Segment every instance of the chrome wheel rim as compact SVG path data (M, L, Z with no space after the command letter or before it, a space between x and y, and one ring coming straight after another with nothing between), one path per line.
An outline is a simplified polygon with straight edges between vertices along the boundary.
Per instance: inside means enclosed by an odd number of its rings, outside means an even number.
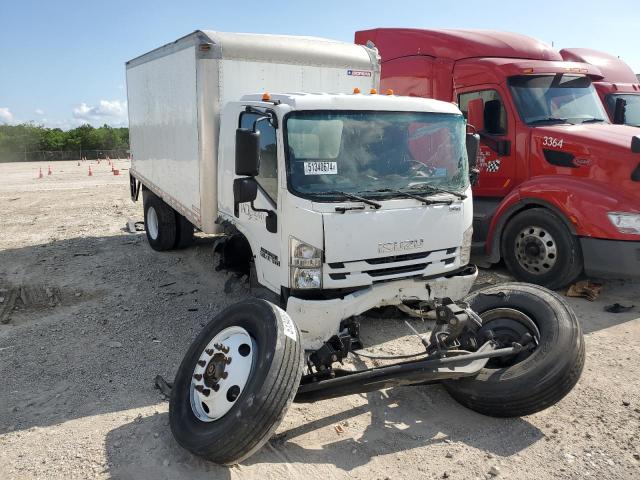
M159 229L158 224L158 217L154 207L149 207L147 211L147 223L146 227L150 237L155 241L158 237L158 233Z
M237 326L232 326L221 331L210 341L200 354L193 371L190 387L190 401L192 410L196 418L204 422L211 422L219 419L229 412L240 397L250 377L255 353L255 343L244 328Z
M524 270L534 275L542 275L547 273L555 266L557 259L557 245L555 240L551 234L546 229L536 226L528 226L520 231L517 236L515 241L514 248L515 256L518 263Z

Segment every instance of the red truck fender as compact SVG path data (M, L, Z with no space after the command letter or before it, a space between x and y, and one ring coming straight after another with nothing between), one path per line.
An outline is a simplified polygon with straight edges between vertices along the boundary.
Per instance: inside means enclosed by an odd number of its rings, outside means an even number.
M585 237L615 238L620 236L608 219L607 212L630 210L623 205L633 205L633 200L620 196L605 185L601 187L589 179L574 178L563 176L538 176L519 185L503 199L492 217L487 237L486 252L489 261L495 263L501 259L501 241L504 228L512 217L519 212L529 208L538 207L547 208L563 221L572 234Z

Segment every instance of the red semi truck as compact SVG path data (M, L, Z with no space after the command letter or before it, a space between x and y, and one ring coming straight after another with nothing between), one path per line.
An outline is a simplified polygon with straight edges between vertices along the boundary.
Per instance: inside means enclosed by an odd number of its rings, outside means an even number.
M602 74L603 78L593 82L596 90L607 112L612 123L623 124L640 127L640 82L634 72L624 61L610 54L590 49L574 48L560 50L561 56L567 61L588 63L598 68Z
M376 46L382 58L381 88L403 95L428 97L457 103L467 118L469 126L481 133L482 145L478 159L479 181L474 190L474 252L493 264L503 259L516 278L559 289L575 280L583 271L592 277L640 277L640 137L635 127L611 124L592 83L605 77L596 66L579 62L568 62L547 44L528 37L510 33L473 30L432 30L381 28L356 32L355 43Z

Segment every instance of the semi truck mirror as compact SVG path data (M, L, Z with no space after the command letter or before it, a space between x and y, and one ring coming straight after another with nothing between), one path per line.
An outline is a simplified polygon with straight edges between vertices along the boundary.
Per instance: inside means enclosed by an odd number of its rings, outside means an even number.
M469 124L473 126L479 132L484 130L484 101L482 98L478 98L472 100L468 102L467 119Z
M613 121L614 124L625 124L626 120L626 105L627 103L625 99L621 98L617 98L615 102Z
M236 144L235 171L236 175L244 175L252 177L257 176L259 172L260 160L260 133L249 129L238 128L236 131Z
M632 153L640 153L640 136L635 136L633 137L632 138L631 145L631 149Z
M252 177L236 178L233 183L234 205L234 215L239 218L239 204L253 202L257 197L257 188L258 186L256 180Z

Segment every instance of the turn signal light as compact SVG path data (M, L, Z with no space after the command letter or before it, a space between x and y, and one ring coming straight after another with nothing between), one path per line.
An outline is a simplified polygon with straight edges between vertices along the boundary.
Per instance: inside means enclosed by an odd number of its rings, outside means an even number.
M262 97L262 101L266 102L270 101L270 94L268 92L264 92Z
M391 89L387 89L386 91L386 95L390 95L389 96L394 94L394 91Z
M353 90L353 94L360 94L361 92L361 90L357 87L356 86Z
M370 90L370 94L375 95L373 94L377 94L377 89L373 88Z

